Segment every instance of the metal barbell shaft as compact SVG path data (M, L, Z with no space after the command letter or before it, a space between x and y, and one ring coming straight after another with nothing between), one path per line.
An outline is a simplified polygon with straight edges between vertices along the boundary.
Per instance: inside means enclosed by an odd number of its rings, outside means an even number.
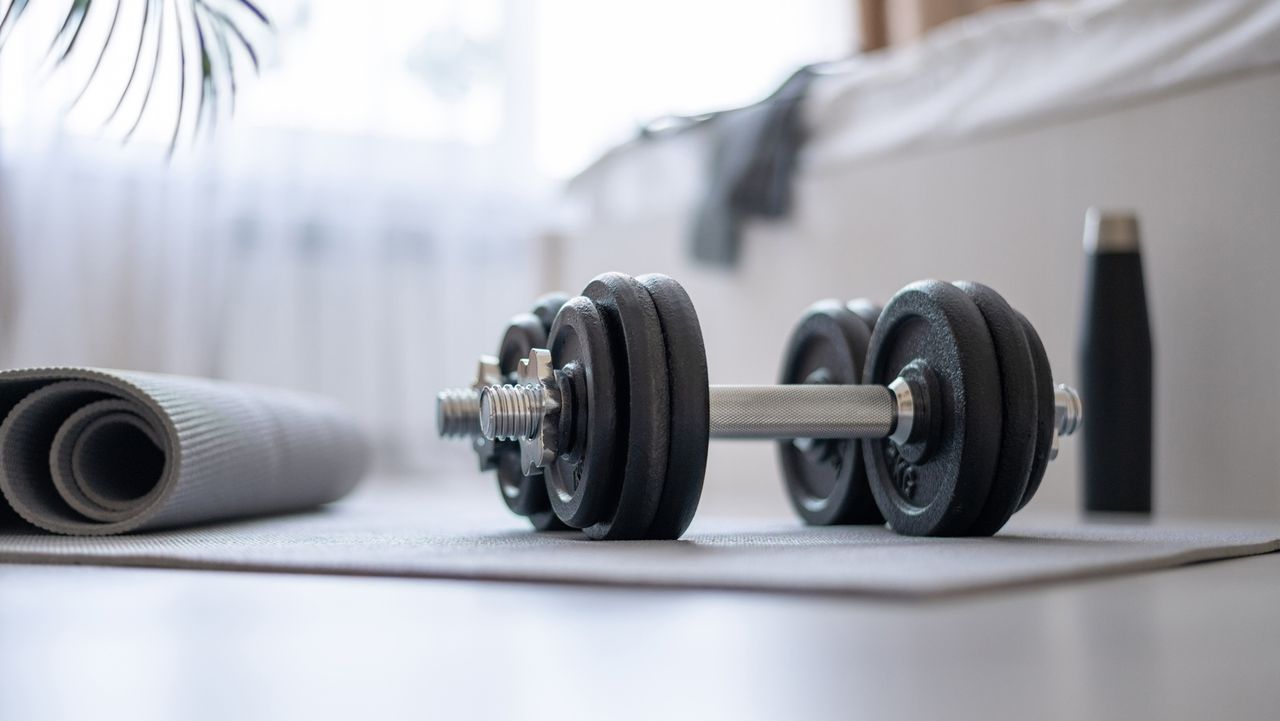
M885 386L819 385L712 385L710 391L710 436L723 439L818 438L874 438L888 436L894 429L898 414L895 395ZM525 435L537 426L527 404L519 406L526 412L516 413L503 403L482 410L480 389L458 388L441 391L437 398L437 423L441 437L494 435L502 437ZM508 425L514 417L522 423L519 431L495 428L489 435L482 431L486 421L493 423L500 413ZM502 402L517 390L495 390ZM531 403L537 390L530 388Z
M900 444L908 442L923 408L919 405L910 383L899 377L887 386L827 384L765 385L714 385L709 387L709 436L721 439L821 439L886 438ZM537 383L492 385L479 390L479 403L457 401L449 389L438 396L439 420L441 435L459 435L445 431L467 428L490 439L531 440L544 422L542 416L559 411L559 403L544 392L545 379ZM1077 391L1061 384L1055 388L1054 445L1058 436L1072 435L1078 427L1082 408ZM475 425L460 416L478 413ZM536 349L532 352L548 354L546 350Z
M894 394L886 386L868 385L714 385L710 387L710 434L712 438L731 439L845 438L878 438L888 436L894 429L897 416L897 404Z

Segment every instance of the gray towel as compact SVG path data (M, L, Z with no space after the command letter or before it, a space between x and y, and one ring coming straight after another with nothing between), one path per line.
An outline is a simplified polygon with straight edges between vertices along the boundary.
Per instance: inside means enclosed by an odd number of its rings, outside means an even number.
M369 455L367 442L352 420L330 401L287 391L150 373L79 368L46 368L0 371L0 490L9 508L0 505L0 528L14 529L28 523L51 532L75 535L101 535L308 509L337 499L349 492L365 472Z
M742 229L745 220L752 217L775 219L786 217L791 209L793 180L799 152L807 137L799 109L814 76L811 67L802 67L767 99L756 105L717 114L704 120L713 131L713 149L709 160L707 189L693 220L692 252L695 259L711 264L733 266L738 262Z

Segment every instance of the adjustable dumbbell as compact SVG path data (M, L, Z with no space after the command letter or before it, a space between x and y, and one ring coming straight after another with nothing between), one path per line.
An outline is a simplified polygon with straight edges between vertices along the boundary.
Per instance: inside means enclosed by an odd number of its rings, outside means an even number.
M520 314L510 319L503 334L496 356L481 356L478 362L476 375L470 387L448 389L437 394L437 426L440 437L468 439L476 453L481 472L494 470L502 498L512 512L526 517L537 530L563 530L568 528L557 519L550 505L544 483L539 475L526 475L521 465L519 444L515 440L488 439L481 434L479 425L480 393L484 387L515 382L518 365L533 349L546 347L553 320L568 296L562 293L551 293L537 299L530 312Z
M669 277L604 274L563 305L551 328L548 348L535 348L517 367L517 382L486 387L480 393L479 425L485 438L517 440L525 474L542 473L555 516L593 538L676 538L688 527L700 496L709 437L783 439L784 474L800 514L810 523L881 522L866 509L873 506L896 531L917 535L987 535L995 532L1035 491L1059 436L1074 432L1079 416L1079 397L1065 385L1054 391L1047 361L1034 329L993 291L980 285L926 281L903 288L869 323L847 307L827 303L810 310L794 333L782 375L788 386L709 386L699 322L686 292ZM836 457L834 477L820 479L817 471Z

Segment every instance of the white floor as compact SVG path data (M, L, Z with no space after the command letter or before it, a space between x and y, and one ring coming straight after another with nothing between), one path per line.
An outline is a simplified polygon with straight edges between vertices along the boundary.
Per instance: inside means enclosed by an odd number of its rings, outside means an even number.
M339 718L761 718L1132 719L1273 718L1280 701L1280 553L1124 577L936 601L852 600L838 596L600 589L592 587L76 567L0 566L0 719L111 718L154 719Z

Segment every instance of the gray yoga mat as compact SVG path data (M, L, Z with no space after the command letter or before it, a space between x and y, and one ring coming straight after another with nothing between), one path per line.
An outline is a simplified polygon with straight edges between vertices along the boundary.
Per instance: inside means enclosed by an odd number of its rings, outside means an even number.
M460 500L435 488L394 492L371 485L367 491L314 513L171 532L101 538L0 534L0 562L63 563L331 574L601 584L627 586L840 593L902 597L929 597L1139 571L1280 550L1280 528L1269 526L1200 525L1109 525L1017 519L995 538L933 539L901 537L882 527L807 528L786 517L772 520L699 517L683 541L593 542L575 533L536 534L512 517L487 493Z
M342 410L327 400L281 390L159 374L82 368L44 368L0 371L0 496L0 530L34 527L59 534L103 535L302 510L333 501L348 493L364 473L369 453L361 432Z

